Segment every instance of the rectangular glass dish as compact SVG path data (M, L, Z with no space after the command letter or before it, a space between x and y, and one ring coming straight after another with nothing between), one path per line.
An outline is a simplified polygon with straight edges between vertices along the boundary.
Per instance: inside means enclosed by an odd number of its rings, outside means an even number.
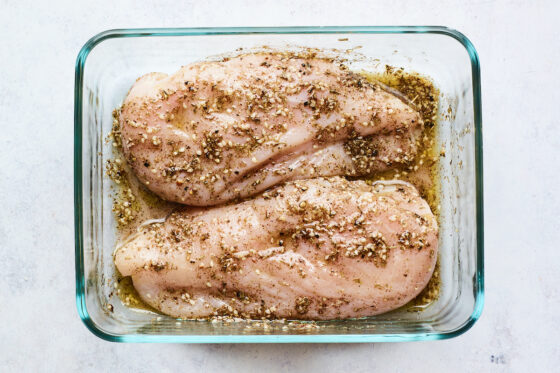
M75 122L74 145L76 292L78 312L85 324L95 335L111 341L128 342L183 342L190 343L381 342L443 339L456 336L468 330L480 316L483 305L483 209L480 74L478 56L471 42L459 32L443 27L291 27L275 28L140 29L106 31L95 36L84 45L77 58L75 76ZM123 305L108 282L116 276L112 256L116 240L115 223L109 194L111 182L104 174L106 160L112 156L111 144L104 140L111 130L113 109L119 107L134 81L143 74L155 71L173 73L183 65L242 48L247 51L264 45L275 48L294 46L346 50L358 48L368 61L350 63L350 68L378 73L383 72L385 64L429 76L440 91L437 141L445 150L445 156L439 158L440 210L440 294L437 300L421 312L396 311L362 319L324 321L291 327L275 324L265 327L248 327L247 323L181 320L147 311L137 311Z

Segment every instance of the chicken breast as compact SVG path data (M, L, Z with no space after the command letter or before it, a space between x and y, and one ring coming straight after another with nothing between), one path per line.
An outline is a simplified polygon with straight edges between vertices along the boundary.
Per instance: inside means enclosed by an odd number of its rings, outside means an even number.
M237 204L203 210L186 210L173 213L163 222L149 225L117 250L113 259L123 276L132 276L135 288L146 303L166 314L183 318L202 318L220 315L248 318L330 319L371 316L398 308L414 298L427 284L435 267L438 245L438 230L436 220L429 207L412 185L402 182L379 182L369 185L363 181L351 181L338 177L294 181L273 189L254 199Z
M208 206L254 195L281 182L324 176L347 175L367 175L412 162L424 124L419 114L398 98L353 72L337 61L318 57L313 52L301 53L263 53L243 55L218 62L199 62L184 67L174 74L151 73L137 80L123 103L120 115L120 127L124 153L134 172L149 189L166 200L197 206Z

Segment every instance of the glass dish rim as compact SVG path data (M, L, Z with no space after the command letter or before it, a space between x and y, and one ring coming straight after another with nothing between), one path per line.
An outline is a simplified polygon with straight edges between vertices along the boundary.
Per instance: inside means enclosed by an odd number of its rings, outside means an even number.
M469 330L480 317L484 302L484 266L483 255L484 251L483 200L482 125L480 75L480 67L478 53L468 38L459 31L442 26L307 26L303 27L227 27L205 28L146 28L106 30L94 36L84 44L77 56L75 68L74 103L74 197L76 302L79 316L88 329L96 336L105 340L115 342L187 343L341 343L413 341L446 339L458 336ZM445 35L458 41L466 50L470 58L472 75L475 137L476 221L477 228L476 241L477 248L476 277L477 292L472 314L459 328L443 332L394 334L354 334L340 335L336 334L318 335L169 335L111 334L104 331L93 321L88 312L85 299L84 256L83 257L82 154L82 89L84 66L90 52L103 41L114 38L163 36L235 35L252 34L344 34L342 33L377 34L390 34L423 33Z

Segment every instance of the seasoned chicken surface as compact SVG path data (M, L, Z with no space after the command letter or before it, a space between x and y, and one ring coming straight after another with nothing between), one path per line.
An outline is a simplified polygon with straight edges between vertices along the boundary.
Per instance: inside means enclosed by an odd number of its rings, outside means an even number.
M135 288L146 303L166 314L183 318L200 318L223 315L251 318L329 319L371 316L397 308L407 303L423 289L431 277L436 262L438 246L438 230L436 220L429 207L412 185L402 182L379 182L369 185L363 181L351 181L338 177L294 181L268 191L256 198L237 204L207 209L188 209L172 213L165 221L147 226L115 252L115 263L123 276L132 276Z
M253 195L281 182L324 176L347 175L367 175L411 162L416 153L423 125L420 115L401 100L332 59L320 58L311 52L299 53L277 53L248 54L215 62L195 63L184 67L174 74L152 73L139 78L125 99L120 115L120 128L124 153L136 175L148 188L166 200L197 206L213 205Z

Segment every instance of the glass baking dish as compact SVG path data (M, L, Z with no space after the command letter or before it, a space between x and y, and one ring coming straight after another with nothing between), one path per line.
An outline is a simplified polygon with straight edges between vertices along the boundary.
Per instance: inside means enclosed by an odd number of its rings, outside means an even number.
M459 335L469 329L480 316L483 306L483 199L480 76L478 56L471 42L459 32L443 27L291 27L283 28L130 29L106 31L95 36L84 45L77 58L75 76L75 223L76 293L78 312L87 327L96 335L107 340L123 342L255 343L306 342L379 342L444 339ZM250 50L263 45L282 48L293 46L354 50L357 46L361 55L368 57L367 61L349 62L352 69L380 72L387 64L429 76L440 90L438 142L446 148L446 155L439 160L441 190L440 221L440 259L441 286L439 299L421 312L396 311L369 318L318 322L308 327L303 323L296 328L273 324L263 327L251 327L244 323L179 320L147 311L141 312L124 307L107 283L116 276L112 256L115 244L115 226L109 194L111 181L104 177L104 163L111 154L111 144L104 141L112 125L112 110L119 106L136 78L151 71L175 72L182 65L242 48Z

